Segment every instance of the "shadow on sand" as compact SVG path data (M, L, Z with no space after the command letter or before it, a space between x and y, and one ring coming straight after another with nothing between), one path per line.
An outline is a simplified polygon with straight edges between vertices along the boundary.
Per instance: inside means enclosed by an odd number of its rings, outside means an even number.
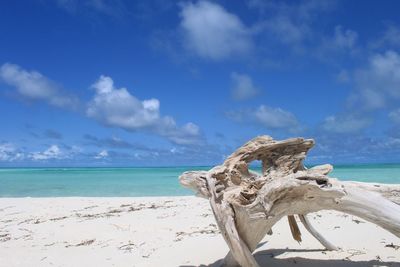
M387 266L400 267L400 262L392 262L375 260L365 261L356 261L336 259L310 259L299 257L286 258L282 259L274 258L277 256L284 253L289 252L321 252L325 250L316 250L294 249L273 249L269 250L265 250L254 253L256 259L260 266L271 267L318 267L322 266L327 267L368 267ZM209 265L201 265L197 266L191 265L181 265L180 267L220 267L223 259L221 259Z

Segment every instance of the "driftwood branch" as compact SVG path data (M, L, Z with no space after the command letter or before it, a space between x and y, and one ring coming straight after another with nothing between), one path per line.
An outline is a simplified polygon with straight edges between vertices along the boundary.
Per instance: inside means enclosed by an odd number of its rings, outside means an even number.
M324 238L321 234L316 231L309 221L306 215L299 215L299 217L301 221L304 226L310 233L313 236L328 250L337 250L337 247Z
M343 182L327 176L332 169L332 165L323 165L308 169L302 164L309 149L313 147L314 143L313 139L294 138L281 141L277 141L268 136L261 136L251 140L229 156L223 164L208 171L193 171L183 173L180 177L181 184L194 190L198 196L209 199L218 226L230 250L224 261L226 266L258 266L252 253L267 233L271 233L271 227L283 217L287 216L294 240L301 241L301 234L294 216L297 215L307 230L328 250L336 250L337 248L316 231L307 218L308 213L324 210L336 210L357 216L380 226L400 238L400 186L392 185L379 185L351 182ZM262 164L262 174L249 170L249 164L255 160L260 160Z

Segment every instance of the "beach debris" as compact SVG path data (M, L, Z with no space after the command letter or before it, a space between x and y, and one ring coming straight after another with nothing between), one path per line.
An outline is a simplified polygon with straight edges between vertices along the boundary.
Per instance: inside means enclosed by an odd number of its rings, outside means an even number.
M395 245L392 243L390 244L386 244L385 247L392 248L396 250L400 249L400 245Z
M220 232L216 226L217 225L211 224L210 223L210 228L208 228L197 230L190 232L177 232L176 235L175 242L180 241L186 236L192 236L200 234L205 234L214 235L220 233Z
M84 240L79 243L78 243L74 245L66 245L67 249L69 247L75 247L86 246L90 245L94 243L96 239L87 239L89 240Z
M330 164L321 165L308 169L304 166L303 162L307 153L314 145L314 139L294 138L278 141L268 136L260 136L251 140L238 149L226 159L224 163L207 171L192 171L184 172L180 177L180 184L195 191L197 196L209 199L218 227L230 250L224 260L224 266L232 266L255 267L259 266L252 254L258 244L277 222L283 217L287 216L294 240L301 241L301 234L297 224L296 217L313 236L328 250L339 249L323 237L312 225L307 217L308 213L324 210L335 210L359 217L377 225L400 237L400 185L379 185L348 181L340 181L327 175L334 169ZM262 161L262 174L249 170L250 163L256 160Z
M119 216L121 216L122 213L126 213L139 211L143 210L164 209L168 209L173 208L178 206L176 205L169 204L165 205L158 205L153 203L149 204L146 204L140 203L136 206L133 206L133 204L123 204L118 207L120 208L117 208L109 207L107 211L102 212L92 213L80 212L83 210L73 210L77 213L74 214L75 217L81 218L85 220L91 220L99 218L109 218ZM49 220L65 219L61 217L59 218L55 218Z
M56 221L63 220L69 218L66 216L60 216L62 217L57 217L49 219L51 221Z
M7 234L0 234L0 242L5 242L11 240L11 238L10 234L6 233Z
M97 205L94 205L90 206L84 207L85 210L90 209L92 209L98 207Z
M133 249L135 249L137 247L135 243L134 245L134 243L130 241L126 244L122 245L118 247L119 250L123 250L123 251L131 253Z
M357 219L353 219L351 220L357 224L364 223L366 223L362 221Z

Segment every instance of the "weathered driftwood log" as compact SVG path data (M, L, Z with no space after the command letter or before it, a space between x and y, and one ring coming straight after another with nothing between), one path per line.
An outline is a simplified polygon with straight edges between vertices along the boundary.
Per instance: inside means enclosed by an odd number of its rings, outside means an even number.
M294 216L297 215L307 230L328 250L336 250L335 246L325 239L312 226L306 216L309 213L324 210L336 210L357 216L378 225L399 237L400 233L400 185L380 185L352 182L343 182L326 176L332 169L332 165L322 165L308 169L302 164L307 152L314 144L313 139L294 138L281 141L277 141L268 136L261 136L253 139L234 152L222 165L215 167L208 171L192 171L183 173L180 177L181 184L192 189L200 196L209 199L218 226L230 250L224 261L224 266L258 266L252 253L266 234L271 232L271 227L284 216L288 216L291 231L294 238L300 242L301 235ZM262 175L249 170L249 164L255 160L260 160L262 164Z

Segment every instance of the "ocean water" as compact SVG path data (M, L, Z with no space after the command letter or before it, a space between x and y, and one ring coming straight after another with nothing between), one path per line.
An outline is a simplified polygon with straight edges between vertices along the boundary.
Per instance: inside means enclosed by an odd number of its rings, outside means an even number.
M62 197L77 196L106 197L151 196L175 196L194 195L191 191L181 187L178 180L178 176L183 172L189 170L207 170L211 167L167 167L163 168L4 168L0 169L0 197ZM372 164L370 165L343 165L335 166L333 171L329 176L345 180L351 180L367 182L392 183L400 183L400 164Z

